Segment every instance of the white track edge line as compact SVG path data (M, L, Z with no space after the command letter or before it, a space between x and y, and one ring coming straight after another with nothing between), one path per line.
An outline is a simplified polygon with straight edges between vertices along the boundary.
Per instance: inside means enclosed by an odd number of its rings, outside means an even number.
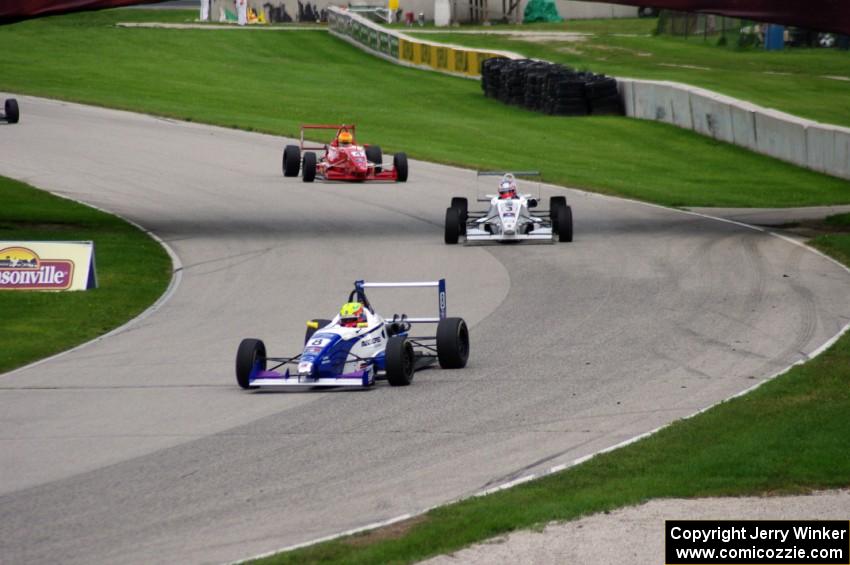
M236 561L230 562L229 565L237 565L251 561L268 557L273 555L298 549L311 545L324 542L359 533L366 531L372 530L412 518L414 515L408 514L404 514L387 520L376 522L360 527L355 528L339 533L329 535L315 540L297 544L280 549L271 551L251 557Z
M123 324L97 337L45 358L40 359L5 373L0 374L0 379L7 377L50 361L55 360L122 332L158 311L175 293L182 280L183 265L178 255L167 243L154 232L127 218L122 215L76 199L31 185L29 185L36 189L90 208L119 218L142 232L159 244L167 252L172 264L172 275L167 288L157 299L154 303L140 313ZM28 184L28 181L20 181Z

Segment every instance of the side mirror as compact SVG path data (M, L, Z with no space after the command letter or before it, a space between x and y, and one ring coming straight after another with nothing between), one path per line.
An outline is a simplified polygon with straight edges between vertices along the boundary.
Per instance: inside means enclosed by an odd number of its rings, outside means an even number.
M358 322L357 327L358 328L364 328L368 327L368 323L366 322Z
M535 208L538 206L538 202L536 199L532 198L527 201L528 208Z
M311 320L306 322L306 324L308 328L314 329L318 329L319 325L318 322L314 321L315 320Z

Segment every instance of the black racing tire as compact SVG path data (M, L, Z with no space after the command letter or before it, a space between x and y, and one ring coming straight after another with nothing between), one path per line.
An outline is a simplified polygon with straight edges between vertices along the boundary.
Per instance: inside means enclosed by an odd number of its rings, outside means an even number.
M316 154L312 152L306 152L303 156L303 169L302 178L303 182L313 182L316 176L317 160Z
M400 152L393 155L393 165L397 175L397 182L406 182L408 178L408 162L406 153Z
M566 205L558 208L557 231L559 242L573 242L573 224L571 207Z
M368 161L375 164L374 169L375 173L380 173L382 169L383 156L381 147L376 145L370 145L365 147L365 151L366 157Z
M566 197L562 196L554 196L549 199L550 218L553 222L557 220L557 209L560 207L567 207Z
M466 215L468 212L468 199L464 197L452 197L451 202L451 207L459 209L462 215Z
M4 108L6 121L11 124L18 123L20 115L18 103L16 99L11 98L5 100Z
M314 328L308 326L305 332L304 344L306 345L308 341L314 334L317 330L326 326L330 324L330 320L324 319L314 319L309 321L316 323L318 327Z
M386 376L388 381L391 386L406 386L410 385L413 379L415 366L415 356L412 344L408 341L406 336L391 336L388 341L385 352L385 360Z
M459 210L456 208L450 207L446 209L445 223L444 240L446 244L456 244L458 243L461 230L461 219Z
M469 332L464 320L460 318L445 318L438 323L436 340L439 365L444 369L459 369L466 366L469 355Z
M249 378L255 364L258 359L262 359L261 367L262 371L266 369L266 350L262 340L251 338L246 338L241 341L237 351L235 367L237 383L243 389L255 388L250 386L249 382Z
M468 218L468 200L464 197L453 197L451 201L451 207L459 210L460 216L460 235L466 235L466 222Z
M285 148L283 153L282 164L283 173L285 177L296 177L299 172L301 161L300 148L295 145L287 145Z

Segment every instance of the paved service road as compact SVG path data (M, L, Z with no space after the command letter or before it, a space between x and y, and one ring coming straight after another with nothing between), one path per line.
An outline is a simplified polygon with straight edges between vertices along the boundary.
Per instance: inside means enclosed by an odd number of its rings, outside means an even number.
M850 320L850 274L837 264L790 242L728 223L628 201L568 190L576 219L576 242L549 246L461 247L442 244L442 218L450 196L461 194L475 176L467 171L413 161L407 185L307 185L279 174L283 139L21 96L22 121L0 129L0 173L116 212L149 228L169 243L183 263L182 283L160 310L115 335L53 360L0 377L0 554L4 563L207 562L233 560L419 510L593 452L686 415L748 387L814 351ZM463 315L471 325L472 356L467 370L419 372L411 388L395 389L383 384L370 391L251 393L238 389L233 378L234 351L241 337L258 336L282 354L299 350L306 318L329 316L344 301L353 279L416 280L447 277L450 314ZM410 314L435 298L416 295Z

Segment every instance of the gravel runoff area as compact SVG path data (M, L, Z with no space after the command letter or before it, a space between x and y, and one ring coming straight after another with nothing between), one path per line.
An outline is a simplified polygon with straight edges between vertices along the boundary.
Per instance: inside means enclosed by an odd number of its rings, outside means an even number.
M447 555L440 556L424 562L429 565L525 563L543 564L590 563L598 565L651 564L664 562L664 520L771 520L822 519L847 520L850 516L850 490L819 492L804 496L690 499L669 499L652 501L639 506L624 508L605 514L597 514L572 522L548 524L542 532L520 531Z

